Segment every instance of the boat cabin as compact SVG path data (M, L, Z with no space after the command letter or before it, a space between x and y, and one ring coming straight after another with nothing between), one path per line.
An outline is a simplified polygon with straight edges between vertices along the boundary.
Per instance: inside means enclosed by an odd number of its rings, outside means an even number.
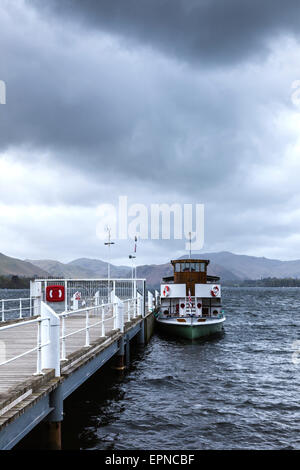
M161 286L161 310L166 315L170 315L183 316L187 315L206 316L213 316L221 313L221 287L219 283L220 278L216 276L211 276L207 275L207 268L210 260L190 259L171 260L174 272L172 276L164 277Z

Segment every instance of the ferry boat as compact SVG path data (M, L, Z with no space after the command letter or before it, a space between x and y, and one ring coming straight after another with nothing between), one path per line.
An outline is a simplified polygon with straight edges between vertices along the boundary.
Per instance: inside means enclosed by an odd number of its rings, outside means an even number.
M207 268L210 260L188 259L171 260L174 271L174 276L162 278L160 297L160 306L156 314L156 321L159 328L167 333L189 339L195 339L211 335L222 331L225 319L222 309L221 300L221 287L219 277L207 275Z

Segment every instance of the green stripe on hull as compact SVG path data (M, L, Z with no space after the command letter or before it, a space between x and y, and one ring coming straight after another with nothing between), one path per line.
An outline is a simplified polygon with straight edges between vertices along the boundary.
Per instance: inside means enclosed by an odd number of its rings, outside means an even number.
M214 334L223 331L223 322L219 323L202 325L196 325L186 326L156 322L156 323L160 330L171 335L172 335L188 339L196 339Z

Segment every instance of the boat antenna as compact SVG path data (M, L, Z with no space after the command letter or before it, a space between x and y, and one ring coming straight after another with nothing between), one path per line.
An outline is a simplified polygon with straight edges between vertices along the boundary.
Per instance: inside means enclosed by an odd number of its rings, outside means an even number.
M191 259L191 232L189 232L189 240L190 246L189 255L189 259Z

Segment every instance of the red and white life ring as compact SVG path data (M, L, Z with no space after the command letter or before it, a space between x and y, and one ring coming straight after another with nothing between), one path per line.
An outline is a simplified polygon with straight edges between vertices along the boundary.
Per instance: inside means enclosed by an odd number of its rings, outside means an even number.
M215 297L218 296L220 290L218 286L214 286L211 290L211 296Z
M170 291L170 290L169 286L165 286L163 292L163 296L166 297L169 295Z
M76 293L75 291L74 297L75 295L75 300L81 300L81 292L77 291Z
M65 287L61 285L51 285L46 287L46 301L49 302L63 302L65 298Z

